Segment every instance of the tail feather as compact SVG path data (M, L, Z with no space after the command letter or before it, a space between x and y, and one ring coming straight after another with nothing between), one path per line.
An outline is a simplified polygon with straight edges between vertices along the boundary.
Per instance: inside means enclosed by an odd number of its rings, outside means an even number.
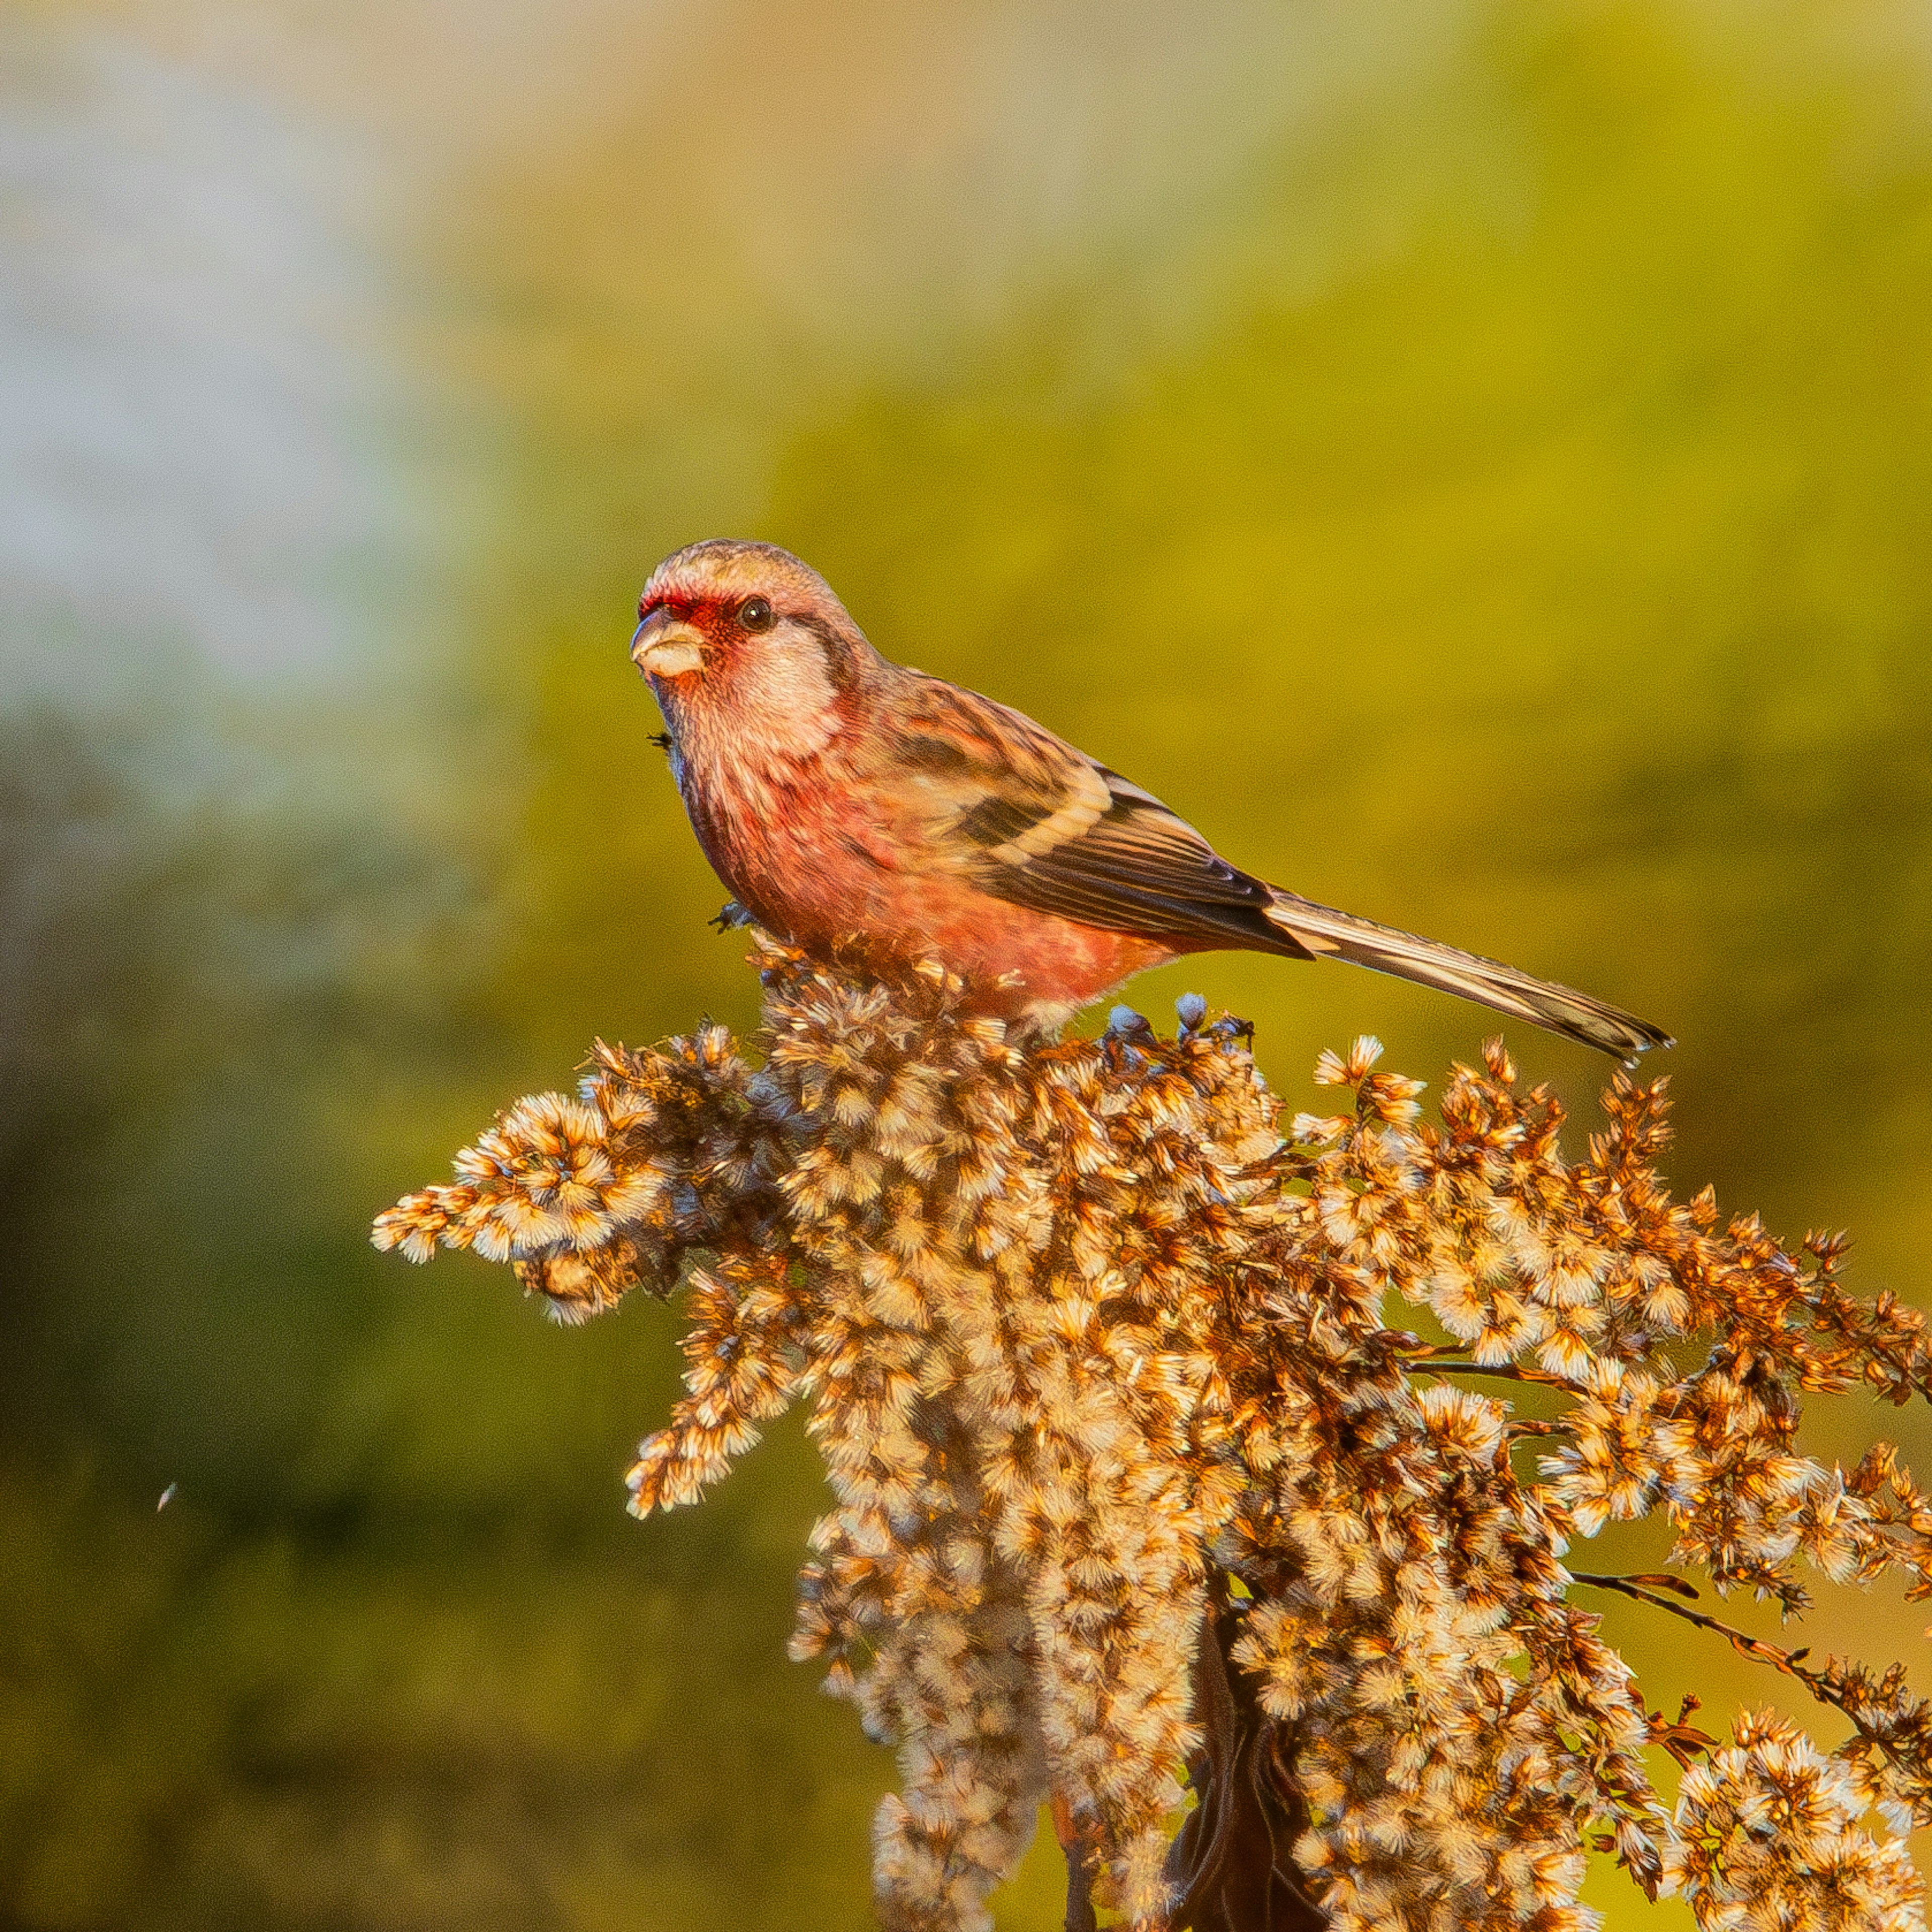
M1675 1045L1669 1034L1612 1006L1560 984L1540 980L1506 964L1309 902L1275 888L1266 918L1317 956L1332 956L1454 994L1608 1053L1628 1064L1650 1048Z

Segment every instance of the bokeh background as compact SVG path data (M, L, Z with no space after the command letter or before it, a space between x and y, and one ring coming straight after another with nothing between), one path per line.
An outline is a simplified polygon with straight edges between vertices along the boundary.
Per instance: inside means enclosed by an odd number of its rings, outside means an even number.
M1304 892L1596 988L1676 1029L1677 1178L1786 1232L1851 1225L1862 1288L1932 1289L1932 16L1912 0L11 0L0 13L0 1925L24 1928L626 1928L863 1925L868 1815L891 1766L781 1654L802 1534L823 1493L800 1433L782 1427L701 1511L634 1524L619 1478L675 1389L675 1311L643 1306L566 1333L467 1257L416 1271L367 1248L367 1222L518 1092L566 1083L593 1034L643 1042L708 1014L748 1022L754 990L648 734L657 719L625 656L635 590L657 556L705 534L768 536L818 564L884 650L1018 704L1172 800L1245 862ZM1257 1021L1264 1064L1297 1106L1318 1048L1373 1030L1397 1067L1435 1079L1487 1030L1476 1011L1354 972L1215 956L1144 982L1150 1012L1191 987ZM1695 1634L1606 1608L1658 1702L1696 1689L1712 1713L1784 1691ZM1924 1609L1823 1589L1813 1642L1916 1663ZM1811 1425L1826 1454L1891 1429L1932 1462L1925 1421L1848 1403ZM1602 1062L1528 1036L1513 1042L1589 1124ZM1057 1924L1057 1858L1040 1847L1000 1906L1006 1932ZM1686 1923L1603 1873L1591 1892L1616 1927Z

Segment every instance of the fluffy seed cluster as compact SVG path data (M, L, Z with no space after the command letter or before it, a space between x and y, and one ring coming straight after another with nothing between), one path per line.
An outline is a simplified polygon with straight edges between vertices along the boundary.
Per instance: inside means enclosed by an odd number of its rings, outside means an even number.
M1904 1844L1896 1839L1880 1844L1858 1826L1873 1798L1868 1785L1851 1764L1821 1756L1790 1719L1766 1712L1742 1714L1735 1725L1735 1748L1712 1752L1708 1762L1688 1770L1682 1780L1678 1816L1678 1834L1668 1855L1672 1876L1696 1909L1700 1926L1732 1932L1778 1932L1801 1925L1826 1932L1899 1932L1922 1923L1918 1879Z
M1316 1070L1349 1104L1283 1123L1236 1023L1184 1000L1174 1039L1123 1009L1097 1041L1025 1042L970 1009L938 967L898 979L824 968L762 940L765 1022L748 1054L719 1027L645 1052L598 1046L577 1096L524 1100L458 1158L456 1183L411 1196L377 1222L377 1244L424 1259L437 1243L502 1258L566 1320L687 1286L686 1392L630 1476L638 1514L694 1501L784 1408L806 1401L837 1505L814 1529L794 1644L898 1750L902 1781L876 1819L874 1865L882 1922L899 1932L976 1932L1048 1804L1070 1864L1070 1927L1108 1909L1142 1928L1563 1932L1594 1922L1576 1897L1590 1852L1613 1853L1648 1890L1681 1889L1704 1928L1919 1926L1918 1885L1894 1833L1932 1821L1932 1712L1894 1671L1808 1661L1688 1606L1697 1588L1677 1574L1600 1577L1565 1565L1572 1544L1608 1522L1661 1512L1676 1530L1676 1564L1803 1610L1802 1566L1865 1581L1896 1565L1932 1595L1932 1508L1886 1448L1847 1474L1796 1450L1799 1392L1864 1387L1894 1402L1928 1393L1932 1351L1915 1312L1841 1288L1842 1240L1814 1237L1796 1256L1704 1196L1673 1202L1653 1168L1665 1135L1660 1088L1617 1078L1586 1160L1566 1160L1549 1094L1522 1091L1499 1043L1451 1078L1435 1124L1368 1040ZM1762 1658L1850 1720L1851 1741L1827 1760L1777 1718L1741 1718L1732 1746L1651 1712L1579 1589L1634 1596ZM1646 1768L1652 1744L1686 1767L1673 1814Z

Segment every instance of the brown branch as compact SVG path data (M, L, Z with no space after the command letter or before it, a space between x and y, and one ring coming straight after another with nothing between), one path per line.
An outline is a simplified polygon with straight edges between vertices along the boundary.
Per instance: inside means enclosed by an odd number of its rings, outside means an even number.
M1413 1370L1432 1374L1457 1373L1474 1375L1556 1387L1577 1395L1588 1393L1576 1382L1553 1372L1511 1364L1486 1365L1466 1360L1438 1360L1435 1358L1438 1352L1432 1351L1425 1357L1412 1358L1408 1366ZM1438 1352L1453 1354L1453 1349Z
M1098 1922L1092 1896L1096 1848L1090 1834L1082 1830L1064 1794L1055 1791L1051 1798L1050 1810L1054 1832L1063 1850L1067 1871L1067 1892L1064 1922L1065 1932L1098 1932Z
M1188 1769L1198 1801L1170 1847L1166 1874L1175 1895L1168 1922L1186 1932L1324 1932L1329 1916L1309 1897L1292 1847L1308 1827L1308 1812L1290 1768L1280 1725L1262 1712L1253 1682L1231 1657L1242 1627L1223 1571L1214 1577L1212 1603L1199 1632L1193 1675L1196 1712L1202 1742ZM1067 1932L1094 1925L1093 1919L1076 1920L1070 1885Z
M1739 1652L1812 1686L1818 1674L1806 1670L1800 1661L1807 1651L1787 1652L1781 1647L1754 1636L1703 1612L1691 1610L1632 1577L1572 1571L1574 1581L1612 1591L1667 1611L1687 1622L1720 1636Z
M1817 1701L1837 1710L1850 1720L1858 1735L1876 1745L1894 1766L1911 1774L1916 1772L1910 1756L1889 1740L1868 1730L1826 1672L1812 1669L1804 1663L1810 1646L1790 1651L1752 1636L1705 1612L1690 1609L1661 1594L1633 1577L1571 1572L1574 1581L1612 1591L1663 1610L1694 1625L1723 1636L1740 1654L1762 1662L1800 1682Z

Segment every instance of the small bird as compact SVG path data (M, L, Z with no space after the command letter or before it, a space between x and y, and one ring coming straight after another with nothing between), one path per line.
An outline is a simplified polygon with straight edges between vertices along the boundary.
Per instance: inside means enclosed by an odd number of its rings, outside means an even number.
M805 952L825 958L856 940L887 959L939 959L965 981L970 1004L1034 1030L1050 1031L1139 972L1196 951L1249 949L1298 959L1338 958L1453 993L1627 1060L1672 1040L1663 1030L1593 998L1492 961L1310 902L1235 868L1160 800L1005 705L881 657L819 575L788 552L764 543L714 538L681 549L656 568L642 593L632 652L664 712L671 766L694 831L712 866L753 920Z

